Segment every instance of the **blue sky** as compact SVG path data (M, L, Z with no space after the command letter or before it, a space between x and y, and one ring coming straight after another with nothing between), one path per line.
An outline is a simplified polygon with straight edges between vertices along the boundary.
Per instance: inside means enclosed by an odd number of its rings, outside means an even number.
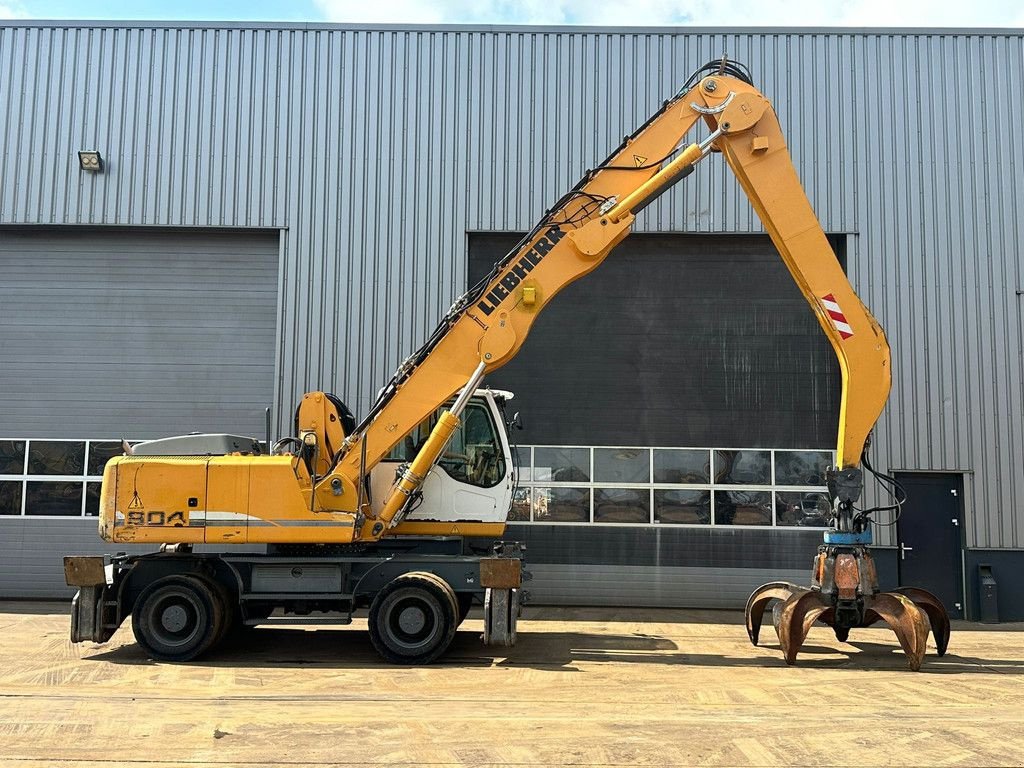
M628 26L688 25L743 26L913 26L1024 27L1024 3L1019 0L976 0L972 3L950 0L758 0L608 0L586 3L575 0L382 0L252 0L240 1L163 0L0 0L0 18L33 19L256 20L270 21L509 24L574 24Z

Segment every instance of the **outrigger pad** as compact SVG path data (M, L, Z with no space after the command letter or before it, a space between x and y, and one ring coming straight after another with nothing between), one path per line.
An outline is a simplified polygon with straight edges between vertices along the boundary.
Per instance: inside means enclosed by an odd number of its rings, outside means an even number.
M516 629L520 611L519 589L504 589L488 588L485 593L484 606L484 626L483 643L488 646L513 647L517 639Z

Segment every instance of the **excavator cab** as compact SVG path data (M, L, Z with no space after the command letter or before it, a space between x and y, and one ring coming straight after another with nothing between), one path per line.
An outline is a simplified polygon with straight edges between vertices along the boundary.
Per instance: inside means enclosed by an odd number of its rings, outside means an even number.
M424 481L420 500L395 530L395 534L456 533L479 535L501 535L511 506L514 478L511 449L505 427L503 407L514 396L510 392L479 388L470 399L461 417L461 422ZM395 480L396 474L415 458L449 403L438 408L406 435L371 472L372 506L377 513Z

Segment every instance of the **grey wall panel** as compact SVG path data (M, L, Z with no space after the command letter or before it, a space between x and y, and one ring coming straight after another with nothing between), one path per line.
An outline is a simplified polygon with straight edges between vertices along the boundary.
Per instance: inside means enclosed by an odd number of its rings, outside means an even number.
M808 582L816 551L822 540L821 529L779 528L772 529L683 526L585 525L532 524L510 524L506 537L526 544L528 568L541 564L643 566L657 567L666 566L700 569L764 568L779 571L804 570L799 583Z
M79 519L34 517L16 518L0 517L0 598L70 599L76 590L64 582L63 559L64 555L109 555L115 552L142 554L158 550L156 546L112 544L99 540L96 517ZM237 552L266 552L266 545L245 545L238 547ZM196 552L209 551L216 548L197 544Z
M1005 622L1010 621L1017 622L1024 621L1024 590L1020 590L1020 574L1024 572L1024 551L1000 550L968 550L965 559L968 618L976 621L981 619L981 591L979 566L986 565L991 567L992 574L997 583L996 592L999 620Z
M806 573L798 570L731 568L723 569L651 566L538 564L528 568L534 577L525 585L530 593L530 602L542 605L619 606L713 608L743 608L752 591L766 582L779 580L801 583L806 581Z
M1024 80L1024 34L1019 31L580 30L298 26L9 23L0 30L0 222L286 227L277 392L282 427L295 398L307 387L329 387L361 412L397 363L417 345L466 281L466 232L526 230L553 200L677 89L693 68L726 52L751 66L758 85L776 104L799 173L826 230L852 233L848 268L858 290L886 328L894 350L895 390L875 440L875 464L883 469L974 470L978 481L968 484L967 540L979 547L1024 547L1024 518L1017 505L1024 479L1024 370L1020 316L1022 178L1011 170L1024 161L1024 101L1012 97ZM641 217L637 231L756 232L761 229L735 182L714 158ZM78 172L74 151L95 146L109 159L109 172L95 177Z
M201 430L264 435L264 409L272 402L278 260L278 233L130 230L71 227L53 228L0 228L0 354L0 437L112 438L120 435L144 439Z
M96 519L53 519L29 517L17 519L7 518L0 519L0 596L17 598L70 598L76 591L65 584L63 569L63 555L104 555L116 550L138 555L157 548L134 545L112 545L99 539Z

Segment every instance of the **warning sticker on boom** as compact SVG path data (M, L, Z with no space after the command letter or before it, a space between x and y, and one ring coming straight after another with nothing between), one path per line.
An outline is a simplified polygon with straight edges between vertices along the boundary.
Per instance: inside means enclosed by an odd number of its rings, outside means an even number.
M833 294L826 294L822 299L822 303L837 332L844 340L852 337L853 331Z
M641 167L647 162L647 157L638 155L633 153L633 157L636 167Z

